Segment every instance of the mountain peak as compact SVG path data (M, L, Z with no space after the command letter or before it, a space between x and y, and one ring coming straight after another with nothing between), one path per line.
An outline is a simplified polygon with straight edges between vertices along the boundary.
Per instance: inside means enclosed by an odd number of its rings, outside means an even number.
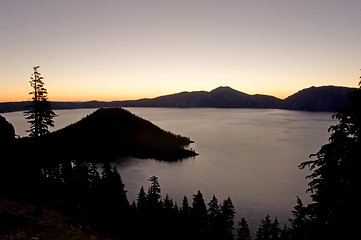
M248 94L241 92L232 88L228 86L222 86L218 87L209 92L212 95L230 95L228 94L235 95L248 95Z
M211 92L218 92L223 91L221 92L226 91L235 91L239 92L238 91L228 86L220 86L210 91Z

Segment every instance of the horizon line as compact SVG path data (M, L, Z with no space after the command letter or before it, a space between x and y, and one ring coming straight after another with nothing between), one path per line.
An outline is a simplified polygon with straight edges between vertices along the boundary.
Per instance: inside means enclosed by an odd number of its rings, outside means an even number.
M205 92L209 93L219 88L229 88L234 90L251 96L256 95L261 95L274 97L281 100L285 100L287 98L303 90L304 90L315 87L338 87L349 88L353 88L357 89L357 87L342 86L336 85L322 85L318 86L312 85L314 86L307 87L299 90L283 98L277 97L273 95L269 94L260 93L250 94L236 89L230 86L219 86L213 89L208 91L206 90L194 90L192 91L188 90L182 91L166 94L160 95L153 97L144 97L131 99L117 100L99 100L95 99L89 100L49 100L49 102L70 102L74 103L95 102L115 102L134 101L148 99L155 99L160 97L173 95L181 93L203 92ZM4 101L0 102L0 104L3 103L27 102L31 102L31 100L22 100L18 101Z

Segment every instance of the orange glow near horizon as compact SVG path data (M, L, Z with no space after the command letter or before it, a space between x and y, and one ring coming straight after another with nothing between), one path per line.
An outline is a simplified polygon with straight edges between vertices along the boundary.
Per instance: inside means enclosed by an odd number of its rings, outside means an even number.
M50 101L110 101L135 100L145 98L154 98L160 96L178 93L185 91L210 91L220 86L228 86L234 89L251 95L256 94L268 95L283 99L303 89L313 86L321 86L330 85L352 87L357 87L359 72L355 64L355 69L349 73L347 69L342 72L318 72L314 70L309 72L304 71L297 76L292 76L292 70L281 72L276 70L268 69L267 71L254 73L249 70L240 73L231 71L227 72L216 70L209 70L188 68L189 71L182 71L181 67L175 68L170 71L166 69L162 73L158 72L150 71L137 74L118 75L114 72L103 74L102 70L89 72L81 73L76 68L63 74L59 69L46 66L41 66L39 70L44 77L45 87L48 91L48 96ZM32 68L28 68L17 72L13 75L3 76L7 79L14 79L8 82L1 88L0 102L8 102L29 101L32 97L28 94L31 90L29 83ZM179 73L175 77L174 71ZM66 76L71 74L71 78ZM104 80L98 81L103 78Z
M48 96L50 101L69 102L74 102L101 101L113 101L136 100L146 98L155 98L161 96L183 92L183 90L181 90L170 92L162 91L156 92L158 91L131 92L121 91L117 93L108 91L106 94L93 91L69 91L65 93L60 91L52 90L50 92L48 88ZM249 89L248 91L229 86L230 87L238 91L240 91L250 95L258 94L274 96L280 99L284 99L297 92L305 88L312 87L310 86L305 86L298 89L285 86L283 88L265 91L265 90L257 92L257 90ZM31 101L31 95L25 94L31 90L29 89L20 89L24 92L10 91L6 92L8 93L0 95L0 102L12 102ZM192 92L193 91L210 91L217 87L207 89L196 89L192 90L186 89L184 91ZM357 87L355 86L345 86L348 87ZM322 85L314 85L317 86L324 86ZM221 86L227 86L226 84Z

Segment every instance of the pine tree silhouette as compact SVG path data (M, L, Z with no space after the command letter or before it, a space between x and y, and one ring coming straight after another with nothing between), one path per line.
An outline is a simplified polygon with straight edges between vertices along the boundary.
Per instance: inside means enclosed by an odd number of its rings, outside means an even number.
M53 119L56 115L51 109L50 101L49 103L48 98L48 94L46 89L44 86L43 78L38 70L39 66L36 66L32 75L30 83L33 91L29 93L32 97L32 102L30 106L27 107L31 109L25 112L24 113L27 119L31 126L29 131L31 137L37 137L42 136L49 133L48 127L54 127L54 123Z
M237 231L237 240L251 240L250 232L248 224L246 220L242 217L240 221L238 223L238 227L239 227Z
M330 128L331 135L328 144L322 146L318 153L310 155L315 159L302 163L299 168L303 169L309 167L312 172L308 177L310 179L308 192L311 192L311 196L314 203L309 205L308 209L312 219L312 235L314 239L327 238L349 239L357 235L357 222L356 215L352 214L356 209L359 209L358 196L358 192L360 188L359 174L361 154L361 89L358 89L350 95L351 104L348 106L335 112L333 118L337 119L338 123Z

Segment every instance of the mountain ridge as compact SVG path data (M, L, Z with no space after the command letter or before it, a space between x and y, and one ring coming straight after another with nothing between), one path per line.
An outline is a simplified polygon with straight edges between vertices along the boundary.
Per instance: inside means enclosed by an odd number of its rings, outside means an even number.
M221 86L209 91L185 91L177 93L159 96L154 98L144 98L136 100L113 101L109 102L98 101L76 102L51 102L53 109L101 108L102 107L160 107L183 108L198 108L202 107L219 108L257 108L280 109L310 111L334 111L349 104L348 94L357 88L353 88L338 86L323 86L317 87L313 86L309 88L303 89L291 95L283 100L270 95L260 94L254 94L252 95L239 91L227 86ZM30 102L9 102L7 103L0 103L0 113L18 111L23 111Z

